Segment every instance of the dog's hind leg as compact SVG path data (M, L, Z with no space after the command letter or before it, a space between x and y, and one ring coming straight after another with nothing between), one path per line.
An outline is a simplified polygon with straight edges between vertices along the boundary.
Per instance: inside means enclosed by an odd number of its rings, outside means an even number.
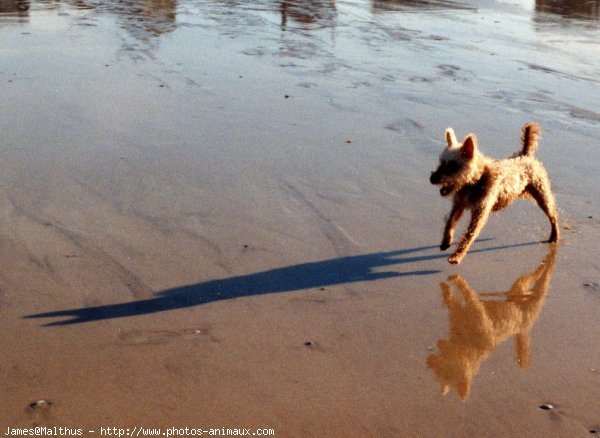
M546 180L542 180L535 184L529 184L525 190L534 198L538 205L544 212L550 221L551 227L551 233L548 242L553 243L558 242L560 234L558 222L558 214L556 210L554 198L550 188L550 183Z

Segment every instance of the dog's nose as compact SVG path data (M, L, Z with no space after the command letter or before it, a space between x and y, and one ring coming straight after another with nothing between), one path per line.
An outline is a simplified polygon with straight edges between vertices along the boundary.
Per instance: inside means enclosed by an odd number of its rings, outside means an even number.
M436 174L436 172L431 172L430 179L430 183L433 184L438 184L439 182L439 175Z

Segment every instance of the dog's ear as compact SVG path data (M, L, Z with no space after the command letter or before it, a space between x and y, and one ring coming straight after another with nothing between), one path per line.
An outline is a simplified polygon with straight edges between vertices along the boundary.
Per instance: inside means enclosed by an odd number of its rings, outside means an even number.
M462 146L461 151L462 156L468 159L472 159L474 155L477 148L477 140L475 134L469 134L465 139Z
M457 140L454 131L451 127L448 127L445 132L445 135L447 143L448 148L450 148L457 144Z

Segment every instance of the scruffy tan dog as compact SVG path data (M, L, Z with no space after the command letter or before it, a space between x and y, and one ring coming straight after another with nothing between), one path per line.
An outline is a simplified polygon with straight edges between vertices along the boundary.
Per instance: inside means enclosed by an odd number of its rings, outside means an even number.
M452 128L446 129L447 148L442 152L438 169L430 175L430 183L441 186L440 193L443 196L453 195L453 205L447 220L440 249L445 251L452 243L455 227L466 208L472 211L471 221L463 238L455 251L447 260L453 264L460 263L485 224L491 212L502 210L518 198L534 199L550 220L551 226L550 242L557 242L559 238L558 216L547 173L541 162L533 156L538 145L539 127L536 123L529 123L523 126L522 151L507 159L498 160L487 157L478 151L477 140L474 134L469 134L460 145Z

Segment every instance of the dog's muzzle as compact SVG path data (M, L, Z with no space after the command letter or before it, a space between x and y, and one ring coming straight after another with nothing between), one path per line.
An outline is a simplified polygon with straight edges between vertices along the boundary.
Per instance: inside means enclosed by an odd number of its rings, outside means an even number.
M440 172L436 171L431 173L430 179L430 183L434 185L443 185L440 189L440 195L444 197L449 195L453 190L453 185L445 184L445 179Z
M453 186L442 186L440 189L440 195L444 197L449 195L453 190Z

